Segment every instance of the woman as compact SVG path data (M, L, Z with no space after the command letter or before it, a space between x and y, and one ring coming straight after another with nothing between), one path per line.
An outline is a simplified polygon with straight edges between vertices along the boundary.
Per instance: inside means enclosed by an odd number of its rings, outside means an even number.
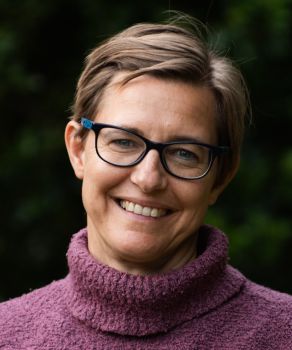
M237 172L248 99L243 79L231 62L209 50L198 36L175 25L141 24L129 28L98 47L88 56L85 68L78 83L73 117L66 127L65 140L70 160L77 178L82 179L82 197L87 216L87 227L73 236L67 255L70 272L66 278L16 299L3 303L0 308L0 349L254 349L292 349L291 297L254 284L227 263L227 237L217 229L203 224L208 207L214 203Z

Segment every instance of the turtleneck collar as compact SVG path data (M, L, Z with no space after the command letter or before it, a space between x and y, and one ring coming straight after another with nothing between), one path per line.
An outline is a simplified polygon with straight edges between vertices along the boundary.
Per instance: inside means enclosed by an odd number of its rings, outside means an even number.
M194 260L180 269L155 275L139 276L120 272L95 260L88 251L87 230L83 229L73 236L67 255L70 273L67 278L66 302L71 313L78 319L93 328L108 332L112 332L124 335L142 336L166 331L182 323L197 317L221 305L239 291L245 279L241 274L227 265L228 241L224 234L211 226L203 225L200 230L199 237L202 243L200 255Z

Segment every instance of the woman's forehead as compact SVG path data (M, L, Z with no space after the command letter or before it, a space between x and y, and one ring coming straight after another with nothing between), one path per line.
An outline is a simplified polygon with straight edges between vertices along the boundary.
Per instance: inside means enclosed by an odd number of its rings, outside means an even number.
M100 105L99 112L95 119L96 122L113 124L128 128L140 133L144 136L150 132L156 130L162 137L173 138L179 136L186 138L190 136L202 138L204 142L215 142L217 137L215 117L216 104L213 94L208 88L200 86L196 86L181 82L158 79L153 77L146 76L142 76L133 80L122 86L113 83L107 90Z

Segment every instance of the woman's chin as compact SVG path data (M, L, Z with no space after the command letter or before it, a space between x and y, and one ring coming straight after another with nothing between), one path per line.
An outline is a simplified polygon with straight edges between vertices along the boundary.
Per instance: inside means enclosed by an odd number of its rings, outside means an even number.
M153 270L153 266L159 267L159 262L165 254L163 246L158 244L157 240L147 238L141 239L129 239L119 240L112 242L112 257L115 257L109 261L109 265L115 268L124 272L128 272L134 274L144 274L143 271Z
M116 251L119 256L130 261L144 262L155 260L155 256L156 257L163 255L162 248L160 249L157 242L151 242L143 240L139 241L126 241L118 243L116 247Z

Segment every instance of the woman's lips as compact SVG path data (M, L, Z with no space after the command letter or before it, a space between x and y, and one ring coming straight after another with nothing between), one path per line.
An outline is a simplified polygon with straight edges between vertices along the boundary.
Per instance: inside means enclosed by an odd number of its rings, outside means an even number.
M147 206L143 206L137 203L131 201L123 200L119 200L119 203L122 208L129 212L132 212L139 215L156 218L164 216L167 214L168 210L160 208L151 207Z

